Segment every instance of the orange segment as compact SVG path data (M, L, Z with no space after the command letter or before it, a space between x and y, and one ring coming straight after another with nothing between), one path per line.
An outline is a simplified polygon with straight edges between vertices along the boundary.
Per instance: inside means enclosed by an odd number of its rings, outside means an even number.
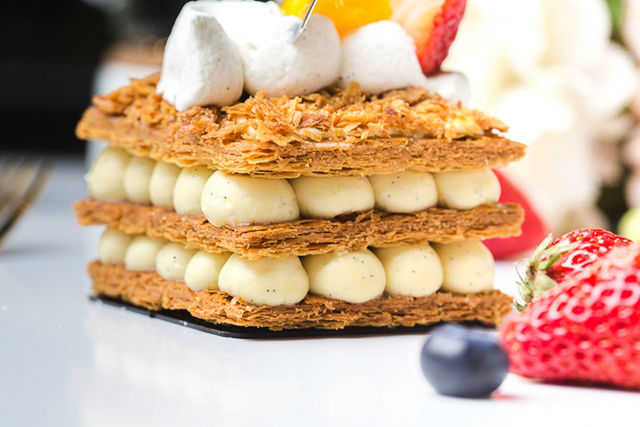
M324 15L332 20L340 35L342 36L359 27L377 21L390 19L392 12L390 0L318 0L313 12ZM281 6L284 13L288 15L294 15L300 17L304 14L311 0L285 0Z

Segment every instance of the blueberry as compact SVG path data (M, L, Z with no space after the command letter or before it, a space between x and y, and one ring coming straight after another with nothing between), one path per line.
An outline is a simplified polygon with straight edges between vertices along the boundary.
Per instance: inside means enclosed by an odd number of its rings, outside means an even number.
M486 331L450 324L435 328L421 349L421 366L425 377L438 392L445 395L461 397L486 397L496 390L505 378L509 368L508 356L501 342L497 336Z

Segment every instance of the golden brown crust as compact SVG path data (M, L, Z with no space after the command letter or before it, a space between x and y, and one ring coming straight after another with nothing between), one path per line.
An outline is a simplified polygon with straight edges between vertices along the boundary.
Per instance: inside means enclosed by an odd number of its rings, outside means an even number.
M203 217L191 217L179 215L175 211L158 207L138 205L130 202L108 202L87 198L74 204L78 220L81 225L101 224L131 234L147 234L211 252L230 251L251 258L266 256L307 255L360 249L368 246L385 247L424 242L440 242L444 243L469 239L481 239L519 235L524 215L522 208L516 204L482 206L464 211L439 208L431 208L415 214L391 214L374 211L346 216L331 220L303 219L279 224L215 227Z
M382 96L373 97L362 94L355 85L343 91L336 89L317 93L301 98L266 98L260 95L226 108L196 107L179 112L155 92L157 74L146 79L132 80L132 84L106 96L93 98L95 106L86 111L76 130L78 137L86 139L104 139L137 155L173 163L184 167L198 164L235 173L271 177L294 177L302 175L367 175L393 173L404 170L429 171L458 170L501 167L524 156L524 146L497 135L495 131L506 131L506 126L499 121L477 112L457 107L419 88L392 91Z
M263 327L273 330L310 328L327 329L341 329L348 326L407 327L445 322L476 321L493 324L500 324L502 320L511 310L512 298L496 290L470 294L457 294L438 292L430 296L417 298L386 296L363 303L357 304L310 295L294 306L258 306L249 304L222 291L191 291L184 283L164 281L157 273L129 271L120 265L104 264L97 261L90 264L88 269L93 282L93 289L97 294L120 299L151 310L170 309L185 309L193 316L211 322L240 326Z

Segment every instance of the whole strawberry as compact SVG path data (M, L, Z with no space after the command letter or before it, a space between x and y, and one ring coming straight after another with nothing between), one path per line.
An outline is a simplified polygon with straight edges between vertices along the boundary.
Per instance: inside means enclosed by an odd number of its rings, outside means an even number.
M519 282L519 291L525 305L516 305L520 311L532 300L572 275L583 270L587 266L591 264L614 248L630 245L633 241L605 230L597 229L580 229L568 233L552 241L552 237L548 236L538 247L528 261L525 274Z
M571 381L610 384L626 388L640 389L640 243L633 243L625 247L615 248L594 262L581 272L565 276L561 285L549 290L538 298L533 300L525 310L508 320L499 333L509 355L512 372L526 377L552 381Z

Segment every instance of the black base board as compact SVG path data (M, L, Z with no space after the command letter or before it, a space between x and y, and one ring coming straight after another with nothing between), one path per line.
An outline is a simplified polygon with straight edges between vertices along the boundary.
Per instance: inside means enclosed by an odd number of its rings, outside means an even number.
M438 325L406 327L348 327L338 330L316 329L312 328L304 329L289 329L277 331L273 331L266 328L250 327L244 327L212 323L192 316L185 310L167 310L153 311L113 298L91 295L90 300L107 304L111 306L124 308L129 311L155 318L208 333L230 338L255 339L332 337L377 336L404 334L423 334ZM484 323L468 322L465 324L483 327L488 327Z

